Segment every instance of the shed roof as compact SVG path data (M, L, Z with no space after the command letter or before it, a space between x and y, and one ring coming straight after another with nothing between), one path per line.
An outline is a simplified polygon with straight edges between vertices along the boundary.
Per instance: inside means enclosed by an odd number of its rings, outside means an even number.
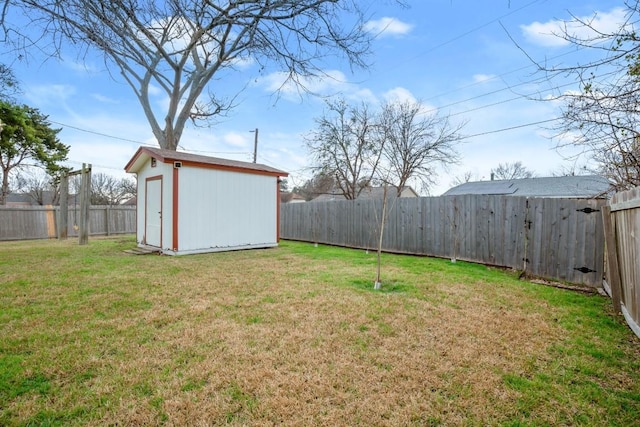
M199 155L171 150L149 147L140 147L125 167L125 170L130 173L136 173L145 165L147 160L153 157L159 161L165 163L171 163L177 161L182 162L183 166L191 166L232 171L275 176L288 176L288 173L266 165Z
M450 189L443 196L474 194L479 195L506 195L536 197L594 198L604 198L612 186L606 178L596 175L579 176L547 177L519 179L470 182L464 183Z

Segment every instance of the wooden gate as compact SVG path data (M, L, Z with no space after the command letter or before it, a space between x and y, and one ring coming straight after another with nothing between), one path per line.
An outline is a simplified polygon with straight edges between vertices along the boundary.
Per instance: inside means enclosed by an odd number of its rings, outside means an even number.
M601 288L604 273L604 247L602 217L601 211L606 204L606 200L596 199L527 198L526 225L526 272L534 276L543 277Z

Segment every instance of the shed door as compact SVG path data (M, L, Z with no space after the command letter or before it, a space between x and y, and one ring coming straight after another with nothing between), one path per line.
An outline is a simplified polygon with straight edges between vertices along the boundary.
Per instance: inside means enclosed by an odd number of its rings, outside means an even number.
M146 184L145 228L146 244L152 246L161 247L162 205L162 177L147 179Z

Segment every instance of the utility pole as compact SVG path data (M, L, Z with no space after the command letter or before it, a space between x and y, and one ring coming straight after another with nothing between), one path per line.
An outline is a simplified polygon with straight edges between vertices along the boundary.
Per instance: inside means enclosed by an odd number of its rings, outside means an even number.
M253 132L255 134L254 137L254 148L253 159L253 163L256 163L257 159L257 155L258 137L258 128L257 128L254 130L249 132Z

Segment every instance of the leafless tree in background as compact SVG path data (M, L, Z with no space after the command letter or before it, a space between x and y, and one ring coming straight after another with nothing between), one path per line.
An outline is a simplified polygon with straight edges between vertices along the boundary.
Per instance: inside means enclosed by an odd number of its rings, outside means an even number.
M294 187L293 191L303 196L308 201L313 199L323 194L330 194L337 188L334 177L330 174L320 171L311 178L304 182L302 186Z
M90 201L91 205L105 205L112 206L119 205L130 199L136 195L137 190L135 181L130 178L117 178L111 175L99 172L97 173L93 172L91 175L91 192ZM79 194L81 187L81 177L78 174L70 179L70 191L74 194Z
M453 177L452 181L450 182L450 186L456 186L469 182L476 180L478 180L477 176L474 176L474 173L471 171L466 171L461 175Z
M493 179L500 180L520 179L527 178L531 178L535 176L534 172L528 169L519 161L515 162L511 162L501 163L495 168L491 168L491 172Z
M353 200L357 198L363 189L369 185L376 176L383 149L383 141L380 136L377 118L364 103L357 106L350 106L343 100L327 102L328 109L322 117L316 119L316 128L306 138L307 147L313 159L313 163L316 171L333 177L337 188L346 199Z
M457 146L463 138L461 131L465 123L452 124L448 117L441 117L436 114L425 114L421 103L408 101L400 102L395 101L383 105L380 115L380 126L384 141L383 147L384 167L388 172L385 177L386 182L394 187L398 195L411 179L415 179L420 183L422 192L428 193L429 189L436 181L436 169L439 165L445 167L460 161Z
M60 179L59 174L51 175L41 168L33 166L23 168L17 173L14 180L14 184L12 189L14 193L28 194L31 199L40 206L47 205L58 205L60 193L59 183Z

